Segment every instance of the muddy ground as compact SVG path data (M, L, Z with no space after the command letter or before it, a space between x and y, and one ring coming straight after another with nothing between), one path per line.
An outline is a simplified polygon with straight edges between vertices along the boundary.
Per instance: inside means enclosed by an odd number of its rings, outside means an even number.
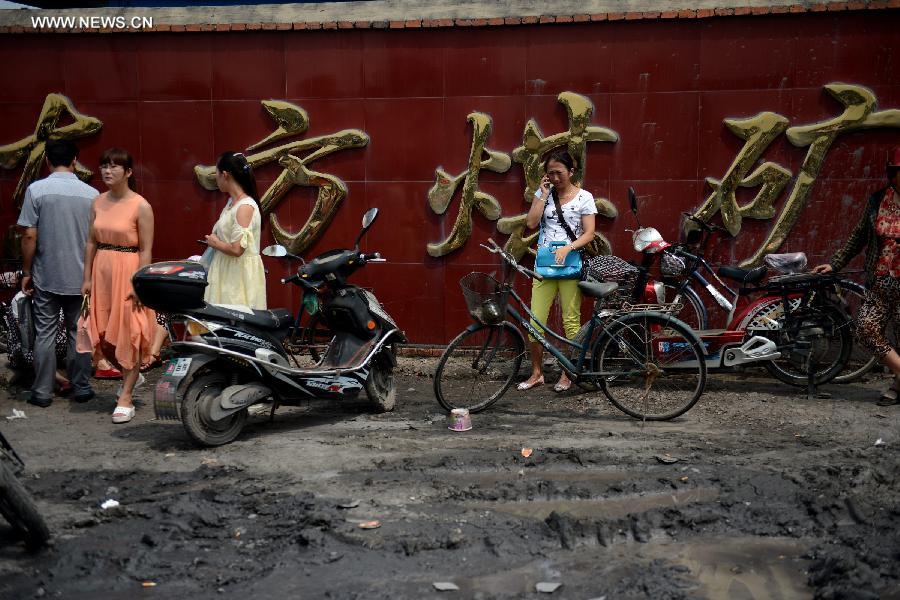
M712 376L707 394L687 415L671 422L642 425L620 414L601 397L589 394L555 395L548 386L528 392L511 392L488 412L475 415L471 432L453 433L432 396L428 361L406 358L399 383L400 400L393 414L370 415L364 401L280 409L273 422L259 414L235 443L214 450L193 447L179 423L155 420L147 391L131 425L111 425L115 384L97 385L101 397L81 406L60 398L47 410L21 403L14 388L0 391L0 415L24 409L27 419L0 420L0 427L28 463L26 482L55 534L51 548L32 556L0 522L0 598L269 598L759 598L900 598L900 407L879 408L873 404L885 379L825 388L833 397L813 400L758 373ZM535 591L541 582L563 584L550 594ZM458 591L436 591L435 582L454 582ZM120 501L119 509L102 510L99 505L108 498Z

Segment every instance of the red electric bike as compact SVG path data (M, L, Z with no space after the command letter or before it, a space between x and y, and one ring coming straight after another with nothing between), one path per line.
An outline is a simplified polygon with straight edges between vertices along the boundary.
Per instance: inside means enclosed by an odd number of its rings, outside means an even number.
M634 190L629 189L629 201L638 226L632 236L634 249L642 254L640 265L627 268L623 261L614 262L617 280L628 295L619 301L637 303L651 302L666 306L680 320L691 326L702 341L707 369L718 369L760 362L775 378L792 385L814 387L831 381L840 374L849 360L853 343L849 318L835 292L841 281L838 276L796 272L800 266L799 256L770 255L784 272L767 278L769 271L765 266L749 269L724 266L716 274L704 257L705 248L712 233L722 230L686 213L693 225L684 244L670 245L654 227L641 227ZM697 282L728 314L724 329L708 329L706 310L691 282ZM667 352L666 339L657 338L658 352ZM653 280L650 273L658 262L662 277ZM609 280L608 275L601 270L594 277ZM733 281L737 289L731 289L722 279ZM595 310L607 310L609 306L598 305Z

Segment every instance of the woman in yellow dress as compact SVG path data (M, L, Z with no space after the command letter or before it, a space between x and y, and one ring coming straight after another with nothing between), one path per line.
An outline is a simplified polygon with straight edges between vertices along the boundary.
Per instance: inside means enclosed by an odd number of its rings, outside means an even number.
M251 168L243 154L228 150L218 158L216 176L218 188L230 197L213 229L212 234L206 236L206 241L215 251L208 267L208 284L205 294L206 302L214 304L242 305L255 309L266 309L265 273L260 254L261 215L255 199L257 195L256 182Z

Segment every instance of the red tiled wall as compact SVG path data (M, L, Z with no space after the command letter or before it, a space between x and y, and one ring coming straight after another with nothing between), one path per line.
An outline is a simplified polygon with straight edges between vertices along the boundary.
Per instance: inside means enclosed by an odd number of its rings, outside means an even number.
M749 117L767 109L789 117L791 126L832 119L841 109L822 89L826 83L840 81L865 85L875 91L881 108L900 108L894 12L708 18L702 20L634 21L467 28L123 34L0 35L0 144L31 134L42 102L49 91L69 96L80 111L104 120L103 132L80 142L83 162L94 168L103 148L119 144L135 154L139 187L157 211L157 259L180 258L199 251L194 241L208 232L225 200L221 194L201 189L192 176L195 163L212 164L220 151L245 148L274 129L258 101L283 98L305 108L311 120L306 137L357 127L372 137L368 147L337 153L315 163L315 168L342 177L351 191L330 228L308 255L351 242L363 211L377 205L383 212L364 242L365 249L382 251L389 263L368 266L355 281L372 288L415 343L445 343L468 321L457 286L458 279L472 269L490 270L492 263L476 244L488 236L503 240L492 224L475 213L473 237L465 248L441 260L427 256L425 244L445 238L458 209L458 195L442 219L427 209L426 195L439 165L453 175L465 169L471 135L465 116L475 110L491 114L495 126L487 147L508 152L520 144L526 121L535 117L545 135L566 129L566 114L555 95L566 90L590 96L596 108L593 123L615 129L619 142L589 144L586 187L596 195L610 198L622 214L597 222L622 257L634 258L625 228L634 226L625 202L627 186L636 187L646 223L656 225L667 238L676 238L680 212L697 206L709 193L704 178L721 176L743 143L722 125L727 117ZM783 250L805 250L814 264L830 256L850 228L863 197L882 183L886 149L900 143L898 130L875 130L842 136L832 148L802 218ZM522 170L515 165L507 174L480 173L481 188L499 199L507 216L524 211ZM761 242L772 222L746 220L740 237L717 246L718 261L729 262L744 258ZM300 227L314 198L309 189L295 188L276 211L283 225ZM806 153L780 136L762 156L797 172ZM21 171L0 171L0 225L7 226L17 217L9 199ZM276 280L287 273L287 266L268 258L270 307L297 302ZM280 168L273 164L257 171L261 189L276 177ZM263 243L272 242L266 225Z

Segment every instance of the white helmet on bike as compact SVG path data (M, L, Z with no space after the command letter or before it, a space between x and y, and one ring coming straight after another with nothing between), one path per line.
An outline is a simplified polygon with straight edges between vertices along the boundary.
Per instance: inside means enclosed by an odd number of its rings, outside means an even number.
M656 253L671 245L663 239L661 234L655 228L649 227L644 227L635 231L633 235L633 245L635 250L639 252Z

